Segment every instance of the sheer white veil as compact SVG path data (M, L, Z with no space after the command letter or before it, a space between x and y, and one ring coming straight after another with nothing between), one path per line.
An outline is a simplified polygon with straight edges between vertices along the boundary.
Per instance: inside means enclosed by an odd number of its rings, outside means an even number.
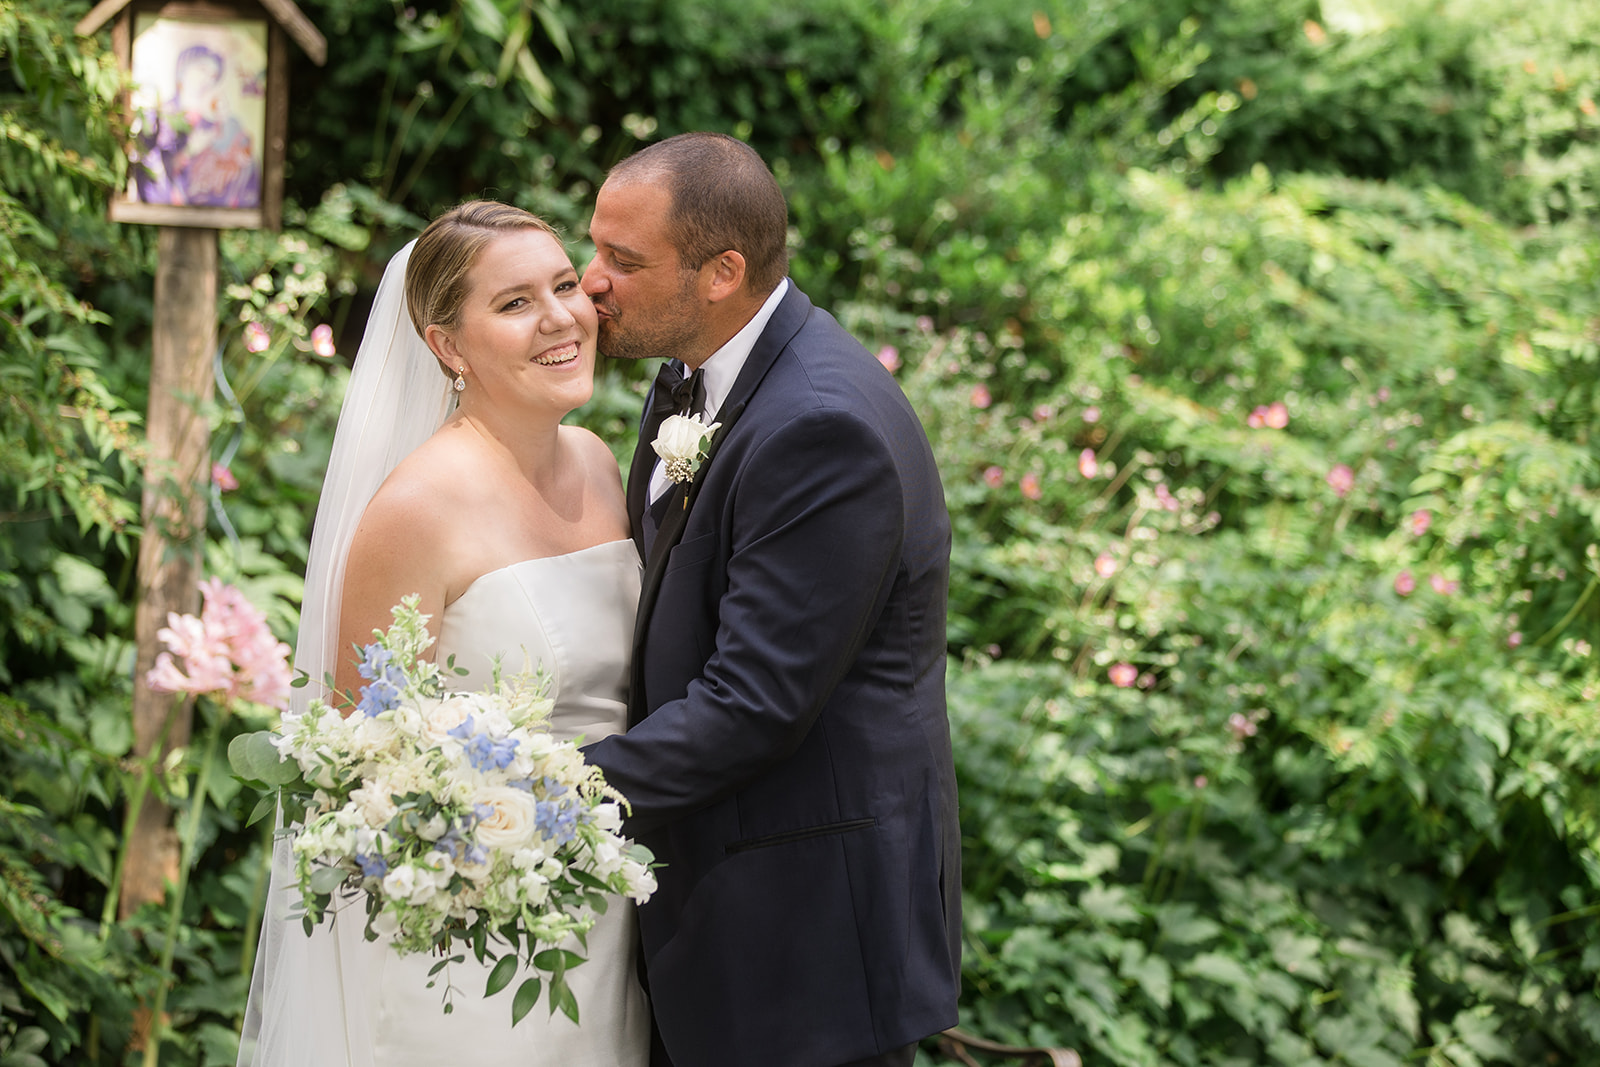
M438 429L454 407L454 394L432 353L417 334L407 312L404 279L414 240L391 258L378 289L346 391L313 528L296 653L296 667L308 673L312 683L294 692L291 713L303 711L337 663L340 604L348 549L366 505L397 464ZM370 1034L382 945L363 940L364 910L359 901L308 937L290 911L298 898L287 837L275 842L271 880L240 1043L238 1067L373 1067Z

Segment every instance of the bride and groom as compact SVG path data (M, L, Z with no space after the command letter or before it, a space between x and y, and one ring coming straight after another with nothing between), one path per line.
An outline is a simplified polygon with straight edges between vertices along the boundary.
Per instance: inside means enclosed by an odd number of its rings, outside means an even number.
M615 899L586 939L586 962L569 973L582 1022L536 1010L514 1028L504 998L483 998L475 965L448 967L455 1010L443 1015L427 958L401 957L362 938L360 916L306 933L268 912L241 1050L241 1065L829 1067L911 1064L917 1039L954 1024L959 983L959 837L943 681L950 526L928 441L893 377L787 279L787 204L764 162L741 141L702 132L661 141L616 165L600 190L590 232L597 254L580 277L547 224L513 207L477 201L446 213L391 262L378 293L344 401L308 564L297 666L352 690L361 683L338 650L365 640L403 594L419 593L438 640L434 652L482 680L495 653L539 663L554 677L553 733L586 740L586 756L633 805L625 830L656 854L659 890L637 910ZM596 346L612 358L669 357L650 395L625 490L607 445L561 419L591 397ZM651 447L662 420L689 407L719 429L692 479L671 478ZM275 871L273 911L288 897Z

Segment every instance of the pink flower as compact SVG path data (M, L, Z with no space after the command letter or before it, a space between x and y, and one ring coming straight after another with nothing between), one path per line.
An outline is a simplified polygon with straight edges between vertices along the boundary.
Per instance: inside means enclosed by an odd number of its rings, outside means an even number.
M1033 409L1033 417L1036 422L1045 422L1051 419L1055 414L1053 406L1042 402Z
M1020 479L1020 490L1023 496L1030 500L1039 500L1042 496L1042 487L1038 475L1030 471Z
M1108 578L1115 574L1118 568L1118 564L1114 556L1108 551L1098 555L1094 562L1094 568L1098 576L1102 578Z
M1096 406L1090 406L1083 411L1082 416L1083 421L1090 424L1096 423L1101 418L1101 410Z
M1283 429L1287 426L1289 419L1288 409L1282 401L1276 401L1267 407L1264 420L1267 427L1275 429Z
M1196 789L1205 789L1209 785L1207 776L1203 775L1198 775L1192 780Z
M1450 595L1459 590L1459 582L1452 580L1448 580L1441 575L1435 574L1430 577L1430 584L1434 591L1442 595Z
M1079 473L1082 477L1091 479L1095 477L1098 471L1098 463L1094 450L1086 448L1081 451L1078 462Z
M1350 467L1344 464L1338 464L1330 470L1326 477L1327 482L1338 497L1343 498L1353 487L1355 478L1354 473Z
M213 463L211 470L211 480L221 491L230 491L239 488L239 483L228 467L221 463Z
M1416 588L1415 578L1409 570L1402 570L1396 577L1394 581L1394 589L1400 596L1409 596Z
M1116 664L1109 668L1108 675L1114 686L1121 688L1127 688L1134 685L1138 676L1137 668L1126 662Z
M1264 406L1256 406L1247 417L1247 425L1251 428L1263 428L1266 424L1266 418L1267 408Z
M146 684L155 691L211 694L224 701L243 700L281 709L287 704L292 677L289 665L290 648L272 635L264 615L248 601L238 589L214 578L200 584L203 600L201 616L169 614L169 626L157 632L158 638L167 646L146 676Z
M925 315L916 317L915 324L918 330L925 333L933 332L934 326L934 322L931 317Z
M971 390L970 399L971 405L982 410L988 408L992 402L990 391L984 383L977 383Z
M983 472L983 478L986 484L991 488L1000 488L1004 483L1005 478L1003 468L997 465L991 465Z
M1228 726L1235 739L1241 741L1256 734L1258 730L1257 724L1244 714L1236 712L1229 715Z
M1519 647L1523 641L1523 635L1521 631L1515 631L1507 637L1507 646L1511 648Z
M245 348L252 353L258 353L267 349L271 343L271 337L265 326L258 322L253 321L246 324L244 328Z
M331 325L326 324L320 324L311 331L312 351L318 356L324 358L332 358L336 353Z
M1180 510L1181 506L1177 498L1173 496L1164 483L1158 483L1155 490L1155 494L1159 505L1164 511L1175 512Z
M1409 518L1409 524L1412 535L1419 537L1427 533L1431 525L1431 512L1425 509L1420 509L1413 512Z

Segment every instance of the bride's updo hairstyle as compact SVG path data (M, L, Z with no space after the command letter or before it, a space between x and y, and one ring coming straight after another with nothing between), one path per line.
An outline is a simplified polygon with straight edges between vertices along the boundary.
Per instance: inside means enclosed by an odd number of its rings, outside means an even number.
M465 202L435 219L415 242L406 271L405 288L408 312L418 336L425 338L428 325L437 325L448 331L457 328L467 289L467 275L488 243L505 233L534 228L549 234L560 243L559 233L545 220L520 208L498 202L481 200ZM454 377L456 371L439 364L447 377Z

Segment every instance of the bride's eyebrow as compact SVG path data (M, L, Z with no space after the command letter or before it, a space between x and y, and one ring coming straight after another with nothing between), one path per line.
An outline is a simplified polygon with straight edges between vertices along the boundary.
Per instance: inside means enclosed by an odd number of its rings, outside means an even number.
M536 283L528 282L517 282L506 286L489 294L487 299L491 303L496 303L512 294L536 287ZM551 279L552 284L560 281L570 276L577 277L577 272L575 268L570 266L561 269L554 274Z

